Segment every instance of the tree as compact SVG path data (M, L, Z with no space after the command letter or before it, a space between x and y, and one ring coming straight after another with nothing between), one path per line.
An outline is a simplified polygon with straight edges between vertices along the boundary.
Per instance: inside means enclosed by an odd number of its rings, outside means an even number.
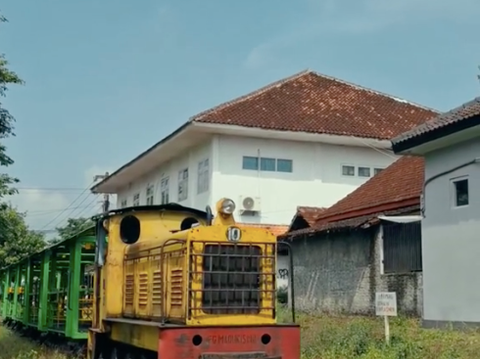
M69 218L66 225L62 227L57 227L56 230L59 234L59 238L53 240L52 242L55 243L69 238L94 224L92 220L85 218L81 217L79 218Z
M0 54L0 96L5 97L9 85L14 84L24 84L23 80L14 72L8 69L8 62L6 59L4 54ZM0 102L0 141L11 136L15 136L13 124L15 122L15 118L11 115L9 111L4 108L2 102ZM19 180L3 172L0 176L0 198L17 193L16 189L11 186L19 182ZM0 166L7 167L14 163L13 159L6 154L6 146L0 142ZM0 14L0 23L8 22L6 18Z
M43 234L29 230L29 229L25 222L25 213L20 213L14 208L7 204L0 210L0 268L15 262L31 254L39 251L44 248L46 243Z

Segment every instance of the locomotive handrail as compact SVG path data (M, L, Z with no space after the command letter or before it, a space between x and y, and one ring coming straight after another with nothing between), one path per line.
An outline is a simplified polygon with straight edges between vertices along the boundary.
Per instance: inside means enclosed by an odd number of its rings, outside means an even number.
M162 245L160 249L161 273L161 281L160 279L162 294L161 315L161 324L165 324L166 320L165 316L166 310L166 304L167 300L165 300L165 296L164 294L166 293L164 285L164 275L166 274L164 270L164 263L163 258L164 252L164 248L167 244L171 244L181 243L185 244L187 240L179 239L167 239Z
M292 318L294 324L296 319L295 312L295 302L294 281L294 274L293 257L293 253L292 248L290 244L284 241L280 241L276 244L280 246L282 245L286 247L287 247L288 251L289 261L289 280L288 291L290 292L291 304Z

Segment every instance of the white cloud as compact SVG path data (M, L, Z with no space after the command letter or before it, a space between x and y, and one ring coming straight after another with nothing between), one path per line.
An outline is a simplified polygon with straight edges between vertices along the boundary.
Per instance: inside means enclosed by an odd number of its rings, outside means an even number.
M74 190L31 188L22 189L20 184L19 193L7 199L13 205L21 212L27 212L27 216L26 220L31 229L38 230L52 230L56 227L64 225L68 218L89 217L99 212L101 208L102 195L92 195L90 189L94 176L100 174L112 171L98 166L93 166L84 171L84 177L82 182L82 186L86 191L81 188ZM53 232L47 232L47 238L56 234ZM110 200L113 206L116 202L115 196Z
M310 41L334 34L342 34L351 36L360 35L366 35L385 30L389 27L395 25L407 26L413 23L425 23L431 20L449 20L449 26L455 26L454 22L466 23L470 21L476 21L476 15L480 10L480 2L476 0L406 0L396 1L374 0L307 0L309 11L300 25L264 42L257 45L250 51L244 62L244 66L251 69L269 66L280 57L281 51L290 48L300 41Z

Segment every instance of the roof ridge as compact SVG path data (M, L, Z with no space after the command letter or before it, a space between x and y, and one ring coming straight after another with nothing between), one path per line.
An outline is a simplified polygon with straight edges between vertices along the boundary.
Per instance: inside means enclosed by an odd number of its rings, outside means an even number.
M315 71L309 71L315 75L323 77L343 84L362 90L393 99L393 100L415 106L426 110L435 112L436 113L440 113L439 111L433 108L423 105L417 103L388 93L376 90L351 82L344 80L328 75Z
M275 81L248 93L244 95L237 97L232 100L224 102L218 105L203 111L191 117L188 122L192 122L197 120L209 113L222 109L226 107L249 99L273 88L284 84L285 83L303 76L314 71L307 69L301 71L285 78Z

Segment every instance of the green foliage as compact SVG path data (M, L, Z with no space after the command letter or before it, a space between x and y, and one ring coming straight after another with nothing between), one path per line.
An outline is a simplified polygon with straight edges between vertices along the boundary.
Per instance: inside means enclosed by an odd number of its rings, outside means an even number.
M288 288L286 287L281 287L277 289L277 294L276 292L277 297L277 301L282 304L287 304L288 302Z
M385 343L383 318L376 317L334 316L319 316L297 312L297 321L301 327L302 333L301 342L302 348L301 359L338 359L342 358L383 359L451 359L455 358L470 359L479 359L480 347L480 332L475 330L468 330L456 331L448 328L440 330L426 329L421 328L420 320L400 317L391 318L391 325L390 329L391 337L389 346ZM290 311L285 307L280 305L277 318L281 322L290 323Z
M40 250L45 247L45 242L43 234L29 230L29 229L25 222L25 214L17 212L17 210L9 205L5 205L0 211L0 268L15 262L24 257Z
M15 136L13 124L15 119L8 110L4 108L1 101L0 104L0 166L7 167L14 163L13 159L6 154L6 146L1 141L11 136ZM15 84L19 85L24 83L22 79L14 72L8 69L8 62L6 59L4 54L0 54L0 97L5 97L9 85ZM11 186L19 182L19 180L7 174L0 174L0 198L14 194L18 191ZM0 22L7 22L6 18L0 14Z
M93 225L93 221L90 219L84 218L69 218L66 225L62 227L57 227L56 229L60 237L52 240L53 244L63 240L70 238L74 235L89 227Z

